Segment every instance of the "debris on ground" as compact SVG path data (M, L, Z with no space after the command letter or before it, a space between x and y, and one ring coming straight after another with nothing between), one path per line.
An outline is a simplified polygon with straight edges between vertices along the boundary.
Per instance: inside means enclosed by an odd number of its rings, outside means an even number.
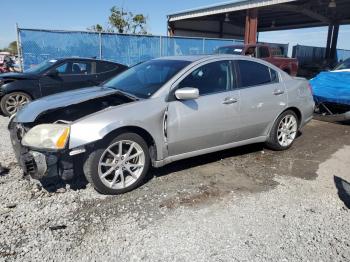
M75 186L54 183L44 184L22 177L23 172L16 163L9 138L0 142L0 162L11 169L10 175L0 176L0 262L27 261L231 261L350 261L350 211L346 206L346 196L350 183L349 164L350 146L350 126L311 121L293 146L288 151L276 152L265 149L261 144L242 147L184 160L151 171L153 176L148 183L129 193L116 196L99 195L88 183ZM8 137L7 125L8 119L0 117L0 137Z
M11 169L2 166L0 162L0 176L3 176L8 174L10 170Z
M17 207L16 206L18 205L15 203L9 203L5 206L10 209Z
M65 225L57 225L55 226L51 226L48 228L52 231L65 229L68 227Z

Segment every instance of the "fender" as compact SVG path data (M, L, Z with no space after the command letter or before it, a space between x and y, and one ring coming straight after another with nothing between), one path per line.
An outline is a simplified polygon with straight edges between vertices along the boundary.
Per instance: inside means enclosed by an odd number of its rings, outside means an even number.
M69 145L69 149L73 149L82 146L99 141L112 132L118 129L130 126L143 129L153 136L157 151L157 159L162 159L166 154L166 144L164 140L163 123L164 113L167 105L163 98L151 98L149 99L123 105L98 112L98 114L93 114L78 120L71 124L70 138ZM159 103L153 103L152 99L157 99ZM164 110L158 110L161 106ZM118 115L122 116L119 119Z

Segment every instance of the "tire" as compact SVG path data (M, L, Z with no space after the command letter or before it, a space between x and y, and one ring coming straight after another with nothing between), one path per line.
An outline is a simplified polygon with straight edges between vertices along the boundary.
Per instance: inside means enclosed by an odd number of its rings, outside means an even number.
M14 114L18 111L20 107L27 103L28 103L32 100L30 96L27 94L23 92L12 92L3 96L0 102L0 106L2 113L6 116L10 116Z
M299 128L299 120L295 112L291 110L287 110L280 115L276 120L271 129L268 140L266 142L267 147L273 150L280 151L285 150L291 147L294 142L298 132ZM293 123L294 123L293 127L287 127L285 123L286 119L292 119Z
M144 139L137 134L133 133L125 133L119 135L111 141L105 141L95 147L89 156L88 155L84 162L83 168L85 176L89 183L99 192L103 194L115 195L128 192L142 185L144 181L150 165L150 158L149 149ZM120 144L122 144L122 152L120 155ZM138 154L140 155L130 159L129 158ZM129 172L130 170L133 175Z

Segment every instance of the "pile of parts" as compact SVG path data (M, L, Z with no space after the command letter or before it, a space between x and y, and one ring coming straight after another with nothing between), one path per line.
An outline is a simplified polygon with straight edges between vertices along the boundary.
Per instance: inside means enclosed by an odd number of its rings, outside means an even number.
M350 71L331 71L329 72L323 72L310 81L313 91L314 99L316 104L315 113L315 118L320 120L332 122L345 121L350 120Z

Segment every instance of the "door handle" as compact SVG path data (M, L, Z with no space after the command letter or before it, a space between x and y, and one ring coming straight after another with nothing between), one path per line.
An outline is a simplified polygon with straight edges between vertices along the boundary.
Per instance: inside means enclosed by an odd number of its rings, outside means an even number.
M223 104L232 104L237 102L238 100L236 98L232 97L228 97L224 99Z
M275 95L279 95L284 94L284 90L279 89L275 89L277 90L274 90L273 94Z

